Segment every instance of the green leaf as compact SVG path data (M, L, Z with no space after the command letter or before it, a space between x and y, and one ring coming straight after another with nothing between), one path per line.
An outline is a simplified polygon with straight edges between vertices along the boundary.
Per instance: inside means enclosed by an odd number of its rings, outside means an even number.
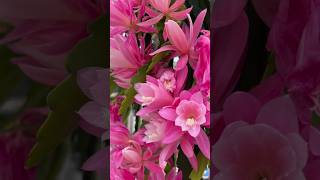
M149 73L159 61L165 57L168 53L164 52L160 53L156 55L152 58L151 62L148 67L146 73Z
M89 29L90 35L86 38L81 40L72 50L67 58L66 66L69 71L73 73L77 72L80 69L91 66L100 67L107 67L107 39L106 34L107 34L106 30L107 16L102 16L96 21L91 25L90 24Z
M183 179L188 179L188 177L190 174L192 170L192 168L187 157L184 154L180 148L180 150L178 156L177 163L177 167L182 171Z
M125 91L125 98L122 102L119 110L121 115L122 115L123 119L126 119L126 115L128 114L129 108L133 103L134 101L134 97L136 93L135 89L134 89L133 85L139 82L144 82L146 79L146 70L148 66L146 65L139 69L135 76L133 77L131 81L132 87L131 87Z
M38 131L37 138L37 142L29 155L26 165L28 167L32 167L38 164L52 151L61 143L62 143L67 136L77 127L78 121L78 116L76 112L84 103L88 101L87 97L83 94L77 85L76 79L75 75L72 75L62 82L49 94L48 99L48 105L52 110L49 114L46 120L42 125Z
M320 118L314 111L312 114L312 124L313 126L317 126L320 125Z
M198 171L192 170L192 171L189 177L192 180L201 180L202 177L205 170L206 169L209 162L209 161L200 151L198 155L197 154L198 163L199 167L198 165Z
M269 54L271 55L269 56L267 62L268 60L268 63L262 78L263 80L266 79L275 73L276 69L275 58L273 54Z

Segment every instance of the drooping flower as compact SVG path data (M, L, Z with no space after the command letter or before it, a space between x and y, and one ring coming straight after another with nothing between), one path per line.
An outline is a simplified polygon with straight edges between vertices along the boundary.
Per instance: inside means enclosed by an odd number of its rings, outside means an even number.
M122 88L129 88L131 79L140 67L144 65L149 59L148 55L147 55L149 47L145 48L144 39L140 39L140 45L138 45L137 39L134 34L129 34L127 38L120 35L117 35L111 38L110 39L111 48L110 49L110 62L111 76L115 78L115 82Z
M179 60L177 64L174 68L175 70L179 70L183 69L186 65L189 59L197 59L196 53L195 52L194 47L196 43L196 40L201 30L203 22L204 19L206 14L206 10L204 10L200 12L200 13L197 17L194 24L193 24L191 19L189 16L189 29L186 33L182 29L175 21L169 20L165 23L165 31L171 44L172 45L166 45L157 50L150 55L154 55L164 51L174 51L174 56L172 57L179 56Z

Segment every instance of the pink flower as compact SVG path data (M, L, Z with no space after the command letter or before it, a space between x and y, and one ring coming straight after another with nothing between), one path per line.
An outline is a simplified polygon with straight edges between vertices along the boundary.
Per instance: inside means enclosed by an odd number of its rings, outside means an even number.
M129 34L126 38L120 35L115 36L110 39L111 43L110 56L110 62L111 76L115 78L115 82L122 88L130 88L130 81L137 71L137 69L144 65L149 59L148 55L147 55L149 47L145 49L144 39L140 39L140 47L134 34Z
M154 121L150 121L150 123L149 123L144 126L145 128L146 129L144 133L145 133L144 142L148 143L157 142L161 141L165 135L167 124L167 123L163 121L164 122Z
M173 102L173 98L169 92L165 89L161 82L160 82L156 79L150 76L147 76L147 82L145 83L139 83L135 84L135 89L138 93L135 97L136 101L144 107L136 113L138 116L155 111L161 108L162 107L169 105Z
M219 172L216 176L217 179L251 179L268 178L275 179L279 178L284 179L290 179L295 178L304 179L303 169L306 164L308 155L307 144L302 138L299 133L299 129L298 118L295 110L295 106L289 96L284 96L273 99L262 106L261 102L253 96L248 93L237 92L228 97L224 105L223 118L228 125L224 130L220 138L213 148L213 161Z
M125 32L129 32L133 33L138 32L153 32L154 30L155 29L151 27L151 24L148 24L140 25L140 23L144 23L141 18L144 13L143 9L145 5L140 3L137 3L133 1L129 0L111 0L110 3L110 24L111 34L110 32L111 37L117 34L121 34ZM140 5L139 10L140 10L138 15L136 15L134 5Z
M271 127L263 124L249 125L243 122L234 122L225 128L224 132L217 143L213 146L213 161L220 172L213 178L218 180L237 179L241 180L254 179L304 179L303 170L307 160L307 151L306 142L299 136L295 134L283 135L282 133Z
M163 73L160 78L160 81L163 85L169 92L173 92L176 88L176 84L175 73L172 71L168 70L164 72Z
M199 56L197 63L196 61L195 64L194 77L197 83L197 85L201 87L201 89L209 93L210 89L210 37L202 35L198 40L198 41L196 45L196 51L198 52Z
M182 100L179 104L176 109L176 112L178 116L175 121L175 125L180 126L183 132L184 131L188 131L189 134L194 137L198 136L198 135L200 131L200 126L206 122L206 117L205 119L206 111L206 107L203 103L203 101L201 98L201 102L193 100L187 101L189 100Z
M62 81L68 74L65 65L66 58L71 49L83 38L88 35L87 28L88 24L100 16L104 12L106 4L99 0L94 2L83 0L78 1L70 0L58 2L48 0L46 3L30 2L25 5L21 2L15 1L4 1L0 3L1 11L0 16L2 20L8 22L15 28L1 39L1 44L6 44L16 53L24 56L15 57L12 61L15 64L29 77L35 81L47 85L55 85ZM21 6L25 6L24 11L19 10Z
M107 124L105 120L107 117L106 111L107 109L107 96L105 92L107 91L107 73L108 73L106 69L94 67L89 67L91 68L86 68L82 69L78 72L78 76L77 78L78 84L83 92L87 97L92 100L88 102L81 107L78 113L82 118L79 123L80 127L89 133L94 135L100 137L107 131Z
M167 17L166 18L178 21L179 20L184 20L190 12L192 9L193 8L189 8L181 11L178 10L184 5L185 0L179 0L175 1L170 7L170 0L149 0L149 2L151 5L156 11L154 11L151 9L150 8L146 8L147 13L153 18L150 19L142 23L139 24L142 25L151 25L155 24L160 21L163 17Z
M171 44L172 45L166 45L155 51L150 55L154 55L161 52L170 50L175 52L173 57L175 56L179 56L179 60L175 68L173 69L179 70L183 69L186 65L189 59L197 59L196 54L194 50L195 43L199 33L202 27L202 24L206 14L206 10L202 10L196 19L194 26L193 24L190 17L189 20L190 26L188 31L184 32L181 28L175 21L169 20L165 23L165 31Z

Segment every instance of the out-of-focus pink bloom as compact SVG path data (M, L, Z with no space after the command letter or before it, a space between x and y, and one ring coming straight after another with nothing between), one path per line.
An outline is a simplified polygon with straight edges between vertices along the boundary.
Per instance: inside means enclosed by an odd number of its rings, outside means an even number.
M2 39L0 43L6 43L16 53L24 56L14 58L12 62L17 65L27 76L36 81L48 85L55 85L65 78L67 74L65 67L66 56L74 45L80 40L88 35L87 29L87 25L104 13L106 9L103 1L94 1L83 0L77 1L71 0L55 2L50 0L45 3L37 2L31 2L27 3L14 0L15 1L3 1L1 4L1 10L0 17L2 20L12 24L15 28ZM22 12L20 8L22 4L25 8Z
M150 55L154 55L164 51L173 51L176 53L174 53L173 57L178 56L179 56L179 60L177 64L174 68L175 70L179 70L184 69L189 59L196 59L198 58L194 49L194 47L196 43L197 38L201 30L203 22L204 19L206 14L206 10L204 10L199 13L193 25L191 18L189 16L189 29L184 32L181 28L175 21L169 20L165 23L165 31L171 44L172 45L166 45L157 50Z
M160 82L156 79L150 76L147 76L147 82L145 83L139 83L135 84L135 89L138 93L135 97L136 101L144 107L137 112L137 115L141 115L155 111L165 106L171 105L173 101L173 97L171 95Z
M196 81L198 86L200 86L203 91L208 92L210 91L210 37L203 35L198 39L198 41L195 47L197 52L199 55L198 62L197 60L194 72L194 77Z
M243 55L247 42L249 26L248 18L244 12L237 17L235 21L227 26L215 29L212 35L214 37L213 46L213 58L215 59L214 70L215 82L216 92L214 96L214 103L216 108L212 111L220 111L225 98L229 95L239 79L243 60Z
M166 17L167 19L171 19L176 21L183 20L185 19L192 9L193 8L189 8L184 10L179 11L180 8L184 5L185 1L186 0L178 0L174 2L170 7L170 4L171 0L149 0L149 2L151 5L156 11L154 11L151 9L147 7L146 10L146 11L152 18L142 23L139 24L144 26L148 25L149 26L155 24L160 21L163 17Z
M279 178L288 179L304 179L304 175L302 170L306 164L308 155L307 144L299 134L298 119L293 102L289 96L278 97L270 101L263 105L253 96L246 93L236 92L227 99L224 105L223 116L224 120L228 125L224 130L220 138L213 148L214 165L218 168L219 172L216 176L217 179L231 179L235 178L240 179L268 178L275 179Z
M37 128L41 125L42 121L46 118L48 111L46 108L33 108L27 110L20 116L18 121L18 125L15 129L0 133L0 179L5 180L17 180L21 179L32 180L36 178L36 168L29 169L25 169L25 163L27 159L29 153L32 147L36 140L36 132Z
M110 24L111 34L110 32L111 37L117 34L121 34L125 32L153 32L154 30L155 29L150 26L153 25L145 22L141 22L142 20L142 15L144 14L145 4L137 3L133 1L129 0L111 0L110 3ZM134 5L138 5L141 7L138 7L140 11L138 15L134 12L136 11Z
M127 38L120 35L115 36L110 39L111 48L110 49L110 62L111 76L115 77L115 82L121 87L126 88L130 88L130 81L139 68L145 64L149 60L148 51L149 48L145 48L144 39L141 38L139 46L136 38L134 34L129 34Z
M80 127L87 131L89 133L101 137L101 135L107 131L107 117L106 113L107 109L107 97L106 93L107 89L107 73L108 73L106 69L100 68L91 67L83 69L78 72L78 84L83 92L87 97L92 100L82 106L78 113L82 118L80 122Z
M270 27L273 25L273 22L277 14L280 2L282 1L280 0L271 0L267 1L261 0L251 0L252 4L253 4L255 9L257 13L261 18L264 22L264 23Z

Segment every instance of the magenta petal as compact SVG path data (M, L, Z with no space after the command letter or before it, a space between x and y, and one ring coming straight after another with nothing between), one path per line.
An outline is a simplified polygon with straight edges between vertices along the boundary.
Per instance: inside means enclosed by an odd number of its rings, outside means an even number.
M319 130L311 126L309 130L309 146L312 153L317 156L320 156L320 134Z
M167 135L163 138L162 143L167 144L173 143L174 142L178 140L183 134L183 133L179 127L175 126L171 126L171 127L167 129L166 134Z
M183 55L183 57L182 55L177 63L176 67L173 68L177 71L179 71L185 68L187 64L188 60L188 55Z
M161 14L157 16L148 20L137 24L138 26L142 26L145 27L151 26L157 23L162 19L163 15Z
M223 106L223 113L224 119L227 124L231 124L233 122L240 121L244 121L250 123L251 123L255 122L256 118L261 106L260 102L252 95L248 93L242 92L235 92L227 98Z
M273 22L274 19L277 14L278 10L278 6L279 6L281 0L267 0L269 1L263 0L253 0L252 2L254 6L256 11L258 14L262 19L265 23L267 25L270 27L272 26Z
M164 161L165 161L170 158L177 149L177 144L175 143L171 143L173 144L168 144L168 145L164 147L160 154L159 159L160 163Z
M162 118L172 121L176 121L174 120L178 117L177 116L176 112L174 108L166 107L162 108L159 112L159 114Z
M174 93L177 97L183 87L186 81L187 76L188 72L188 68L186 65L184 68L179 71L176 71L176 88L174 92Z
M213 7L213 17L211 21L213 25L214 28L217 28L228 25L235 21L241 14L247 2L247 0L222 0L218 1L215 1L215 3Z
M201 151L207 159L210 159L210 143L209 139L207 135L204 131L204 130L201 129L199 135L195 138L196 142L199 147Z
M189 157L190 157L194 156L193 147L187 139L183 139L180 144L181 148L186 156Z
M171 45L166 45L162 47L155 51L149 54L152 56L161 52L175 50L175 48Z
M81 169L88 171L91 171L102 170L106 168L106 164L108 157L107 157L109 149L110 148L105 148L103 149L102 149L97 152L92 156L83 164Z
M190 157L188 157L188 159L192 167L195 171L198 171L198 162L196 157L194 156Z
M162 171L162 169L158 166L160 165L157 165L154 163L150 161L145 161L144 164L144 166L150 170L151 172L156 173L161 173Z
M176 20L183 20L187 17L187 13L188 14L191 12L192 8L189 8L178 12L174 12L170 13L170 17L171 17Z
M261 109L259 113L257 118L256 123L261 123L269 125L276 129L285 134L292 133L299 133L298 119L297 116L295 108L293 103L289 96L283 96L274 99L265 104Z
M235 84L240 75L241 61L241 57L244 51L247 42L248 32L248 19L246 15L242 14L234 23L226 27L221 28L214 32L215 41L213 41L213 46L214 48L213 53L213 57L216 61L215 73L216 73L215 83L216 91L216 96L215 101L220 105L223 100L222 100L230 90Z

